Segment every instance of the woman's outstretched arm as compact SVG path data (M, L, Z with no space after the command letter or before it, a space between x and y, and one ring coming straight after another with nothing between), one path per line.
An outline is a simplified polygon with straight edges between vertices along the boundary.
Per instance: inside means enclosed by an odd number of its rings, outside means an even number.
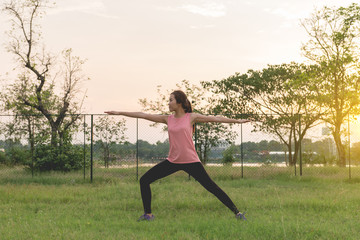
M205 123L209 122L228 123L246 123L251 121L247 119L234 119L228 118L221 116L208 116L195 113L193 113L192 116L193 120L191 120L195 123Z
M134 118L140 118L155 122L167 124L167 120L168 116L166 115L149 114L141 112L131 112L113 111L106 111L105 113L109 114L110 115L121 115Z

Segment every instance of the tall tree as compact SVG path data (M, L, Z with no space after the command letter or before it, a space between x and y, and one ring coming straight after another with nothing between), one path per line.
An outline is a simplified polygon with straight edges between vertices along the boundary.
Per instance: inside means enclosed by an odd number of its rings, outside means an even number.
M126 121L124 119L120 120L116 120L112 117L108 116L99 117L95 123L95 130L94 134L96 139L100 145L103 155L105 166L108 169L111 158L110 154L113 147L117 144L121 144L125 142L126 138L124 134L127 128L125 126Z
M280 139L282 143L286 145L288 149L289 163L292 165L296 163L301 141L309 128L313 127L317 122L323 110L321 106L315 104L314 98L317 97L311 89L313 80L317 75L317 68L314 66L309 66L293 63L289 64L271 65L260 71L250 70L245 74L236 74L220 81L207 82L203 82L204 86L217 95L217 108L225 113L243 113L254 120L255 131L263 131L271 134Z
M3 11L10 16L11 28L7 33L9 40L7 47L8 51L14 55L19 66L17 70L22 71L22 77L17 79L19 88L12 91L19 93L14 99L18 104L22 104L36 110L46 118L51 130L51 145L54 147L61 145L79 116L78 114L81 108L81 101L76 100L76 95L79 91L80 83L86 78L81 74L82 66L85 62L78 57L73 56L72 49L67 49L62 52L63 59L61 63L57 63L55 58L49 53L41 43L41 27L38 22L44 15L46 9L49 5L47 0L12 0L4 4ZM13 111L17 111L14 107Z
M321 77L315 85L317 91L322 95L318 98L318 102L325 105L329 110L328 114L322 119L331 126L331 130L336 146L339 160L338 164L345 167L346 161L346 157L345 146L342 139L345 126L343 124L350 114L358 114L360 101L360 83L359 44L360 29L359 25L360 21L360 6L354 3L348 7L332 8L326 7L313 13L311 17L302 21L302 25L308 33L309 41L303 45L302 52L307 58L321 67Z
M208 123L206 124L197 124L195 134L197 151L201 161L205 163L208 161L209 155L211 148L216 146L223 140L224 140L231 144L235 139L236 133L231 130L231 126L229 126L217 123ZM183 80L180 84L176 84L176 89L182 89L192 103L193 111L203 114L214 114L213 99L209 93L203 87L192 84L187 80ZM169 114L168 105L168 100L170 95L173 90L169 90L165 91L161 90L161 86L157 86L158 98L155 100L139 99L140 103L142 106L144 111L165 114Z

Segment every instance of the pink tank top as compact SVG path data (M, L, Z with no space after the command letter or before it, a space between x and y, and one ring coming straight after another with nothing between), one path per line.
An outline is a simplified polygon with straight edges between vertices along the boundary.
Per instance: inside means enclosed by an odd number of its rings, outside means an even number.
M201 162L196 152L194 144L192 140L192 133L193 129L191 125L190 118L190 113L186 113L183 117L179 118L175 118L173 114L168 117L168 129L170 148L168 158L167 158L170 162L175 163L183 164L188 163Z

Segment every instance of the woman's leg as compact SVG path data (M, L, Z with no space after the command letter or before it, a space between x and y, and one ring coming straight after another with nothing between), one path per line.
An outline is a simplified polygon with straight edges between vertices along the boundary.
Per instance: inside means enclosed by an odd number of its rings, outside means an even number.
M170 163L168 160L165 160L156 165L146 172L140 179L140 183L141 193L144 209L145 214L150 214L151 212L151 191L150 184L155 181L159 179L163 178L179 170L177 167L177 164Z
M184 164L184 168L183 170L185 171L193 177L207 190L213 194L227 207L235 214L238 214L239 212L237 208L230 198L209 176L205 170L202 164L198 162L199 163Z

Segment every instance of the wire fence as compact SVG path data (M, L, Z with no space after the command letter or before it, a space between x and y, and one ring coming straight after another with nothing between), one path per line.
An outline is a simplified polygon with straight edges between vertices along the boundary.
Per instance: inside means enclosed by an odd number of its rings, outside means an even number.
M63 146L59 151L49 148L51 141L51 130L43 117L33 116L26 118L22 116L0 115L0 181L6 182L13 181L41 181L45 178L64 179L68 181L121 180L138 180L149 168L166 159L169 148L168 135L164 124L154 124L146 120L99 114L77 115L77 119L67 138L70 145ZM346 152L345 164L339 167L336 146L326 125L320 122L314 127L308 130L296 149L295 143L291 144L291 149L281 141L281 137L276 134L260 129L258 124L254 122L243 124L196 124L193 139L198 154L210 175L215 178L225 179L248 178L270 178L281 175L288 176L301 176L343 179L360 178L360 127L358 122L349 119L343 141ZM301 132L301 115L296 126L296 130ZM178 173L188 177L186 173Z

